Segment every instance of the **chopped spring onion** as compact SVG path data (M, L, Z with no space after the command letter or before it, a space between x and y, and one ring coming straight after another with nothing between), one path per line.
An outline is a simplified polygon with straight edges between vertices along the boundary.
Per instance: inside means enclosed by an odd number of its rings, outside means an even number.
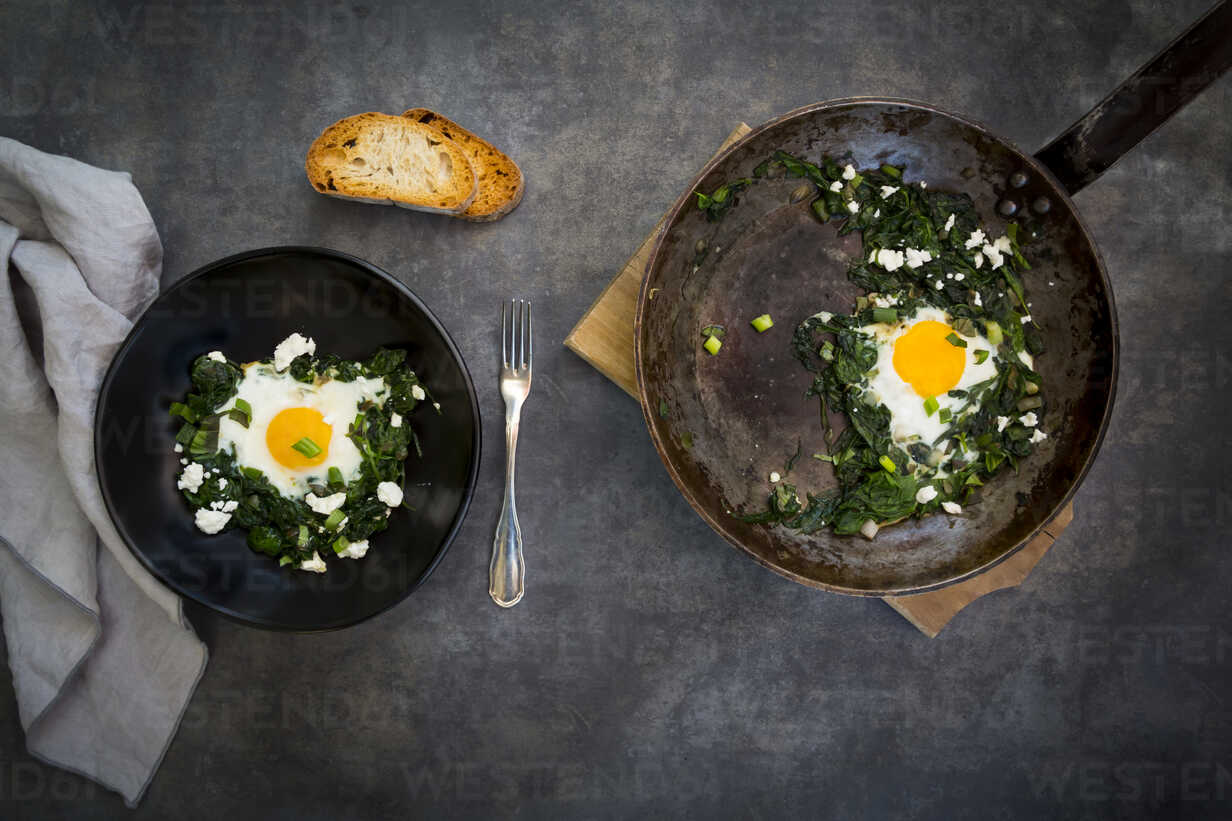
M989 351L982 349L974 351L974 356L976 364L983 364L987 359L989 355Z
M771 316L768 314L763 314L751 320L750 324L760 333L764 332L773 326L773 322Z
M322 525L328 530L334 530L345 517L345 515L341 509L336 509L330 513Z
M346 550L349 544L349 542L345 536L339 536L332 544L333 549L336 554L340 554Z
M940 408L939 421L943 424L948 424L951 420L952 416L952 412L950 408Z
M900 168L887 164L880 165L881 172L890 177L897 179L901 179L902 175L902 171Z
M328 481L330 485L345 485L340 468L335 466L331 466L328 471Z
M239 470L248 478L254 480L264 479L265 475L260 469L244 466Z
M178 402L173 402L170 406L169 413L174 416L180 416L186 421L190 423L195 423L199 419L198 414L185 404Z
M191 441L188 449L192 456L201 456L209 453L213 450L210 446L210 432L203 428L195 433Z
M946 340L955 347L964 348L968 347L966 341L953 332L951 332L946 336Z
M188 446L192 441L197 431L193 424L185 423L180 429L176 436L175 442L183 446Z
M235 400L234 407L245 415L251 420L253 414L251 406L247 401L238 397Z
M896 309L892 308L873 308L873 320L877 323L892 323L898 321L898 313Z
M703 346L711 355L717 355L722 346L722 342L714 335L710 335L706 340Z
M924 400L923 405L926 415L931 417L933 415L939 410L939 403L935 397L929 397Z
M291 446L292 448L308 458L313 458L322 453L322 449L310 438L306 436L300 439Z
M897 473L897 468L893 460L887 455L882 454L879 458L879 462L885 470L891 473Z
M294 559L288 555L283 555L279 560L279 565L284 566L293 563Z
M307 525L299 524L298 531L297 546L304 547L309 543L310 537L310 531Z
M1001 344L1004 338L1003 332L999 324L993 320L986 322L986 336L989 342L995 346Z

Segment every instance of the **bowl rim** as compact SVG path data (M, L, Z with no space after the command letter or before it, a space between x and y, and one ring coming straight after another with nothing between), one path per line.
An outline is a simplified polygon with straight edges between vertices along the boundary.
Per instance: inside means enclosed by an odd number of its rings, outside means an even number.
M237 253L200 266L159 293L133 322L132 327L113 354L96 397L93 430L94 471L107 513L114 527L129 550L155 579L176 594L240 624L276 632L309 633L331 632L356 625L383 614L404 601L430 577L442 560L460 531L470 507L477 484L482 448L481 414L472 376L460 349L441 321L413 291L396 277L372 263L348 253L319 246L285 245L259 248ZM448 350L461 369L472 416L472 452L462 498L451 524L430 562L418 578L389 602L370 613L321 625L297 626L237 611L206 600L203 595L182 586L162 573L137 546L117 514L110 491L99 468L103 461L100 410L120 364L135 341L136 336L150 312L165 298L191 283L227 266L261 257L296 254L328 258L348 263L389 284L422 313L441 336Z

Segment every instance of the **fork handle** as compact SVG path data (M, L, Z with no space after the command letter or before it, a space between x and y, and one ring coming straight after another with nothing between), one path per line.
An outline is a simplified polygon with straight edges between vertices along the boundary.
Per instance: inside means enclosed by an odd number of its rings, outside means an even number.
M506 432L507 456L505 494L502 509L495 536L490 567L490 581L489 594L497 605L508 608L514 606L522 599L524 592L525 570L522 546L522 537L516 511L515 496L515 468L516 448L520 422L521 403L510 403L506 411Z

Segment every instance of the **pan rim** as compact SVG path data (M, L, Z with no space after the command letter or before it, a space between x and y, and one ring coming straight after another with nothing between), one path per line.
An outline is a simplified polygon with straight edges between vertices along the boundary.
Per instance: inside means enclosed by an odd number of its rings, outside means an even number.
M1118 383L1120 350L1119 325L1114 294L1103 257L1077 206L1055 175L1033 155L974 119L914 99L876 96L852 96L822 101L793 109L756 127L711 158L693 178L668 212L657 231L641 281L634 323L634 362L639 402L653 444L672 481L693 510L723 539L761 565L799 584L839 594L861 597L894 597L935 591L975 577L995 567L1017 553L1039 536L1070 503L1091 469L1106 436L1115 403ZM1000 555L964 572L933 582L884 588L855 588L815 580L778 566L752 550L705 510L669 459L666 448L655 426L643 362L642 330L648 303L649 273L659 257L669 230L678 220L700 182L734 153L764 133L794 119L826 110L862 105L899 106L944 116L973 128L1013 152L1023 164L1045 179L1073 215L1078 228L1091 251L1107 298L1111 338L1111 365L1107 398L1092 445L1077 474L1060 500L1028 535Z

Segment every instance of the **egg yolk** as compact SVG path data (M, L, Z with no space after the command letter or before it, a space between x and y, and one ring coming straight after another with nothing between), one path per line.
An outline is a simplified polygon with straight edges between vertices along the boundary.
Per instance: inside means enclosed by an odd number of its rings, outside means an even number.
M320 464L328 457L329 445L332 434L332 427L324 421L322 414L315 409L303 407L292 407L279 412L271 421L266 432L266 442L268 450L272 457L283 466L294 469L301 469ZM309 457L292 447L304 437L310 438L321 451L316 456Z
M926 319L915 324L895 342L892 361L895 370L901 379L912 386L916 393L925 398L938 396L954 388L961 378L965 365L965 349L952 345L946 337L955 331L947 324Z

